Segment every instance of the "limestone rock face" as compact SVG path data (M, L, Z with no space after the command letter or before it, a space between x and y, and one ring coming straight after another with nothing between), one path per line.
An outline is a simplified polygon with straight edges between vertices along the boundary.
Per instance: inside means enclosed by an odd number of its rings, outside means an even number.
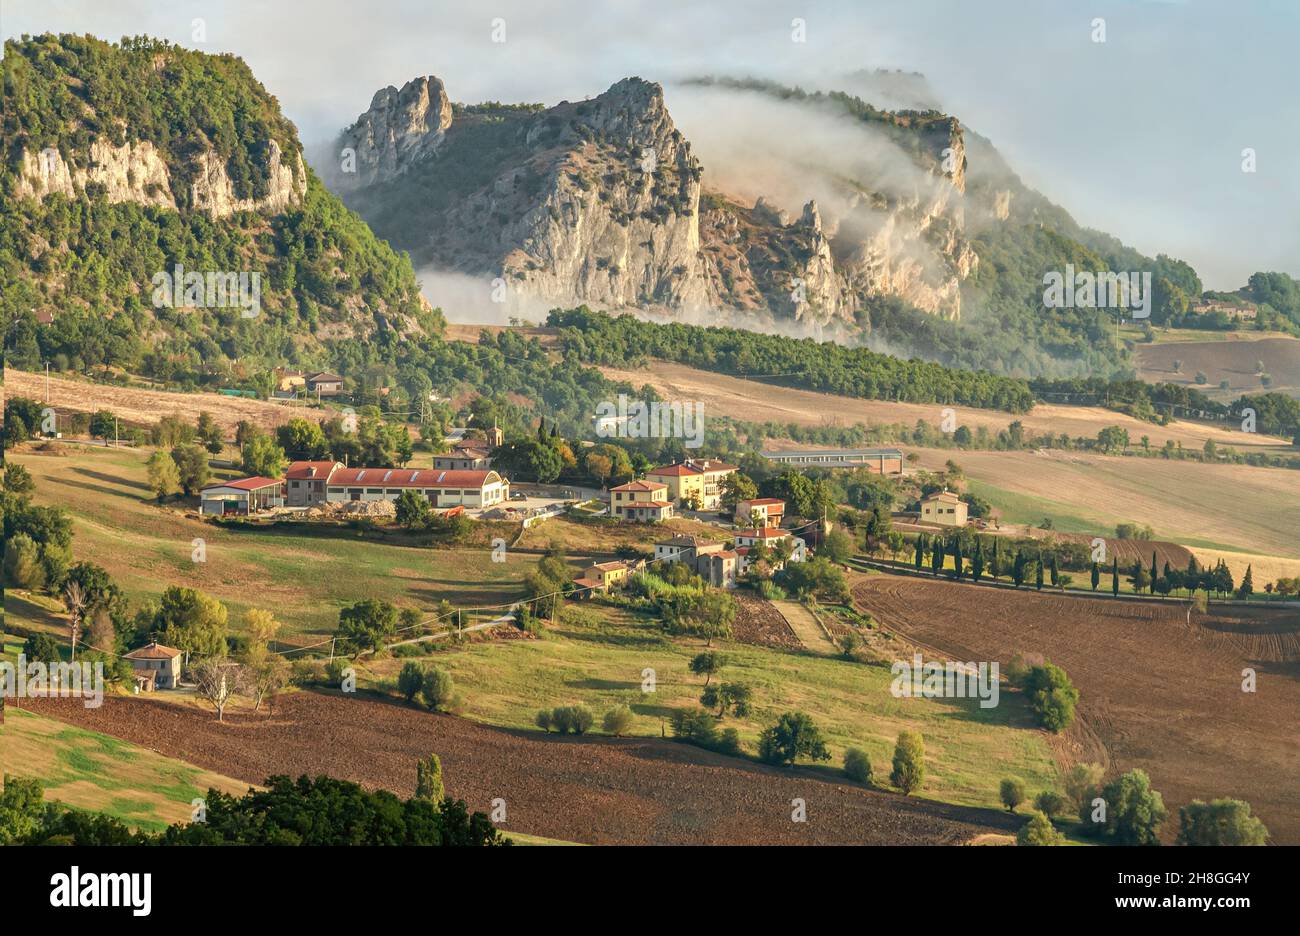
M702 194L703 169L667 110L660 85L637 78L624 79L593 99L545 108L499 108L493 104L456 110L455 124L442 82L435 78L416 78L399 91L386 87L339 141L355 150L356 172L337 185L348 204L419 265L485 276L505 284L506 291L556 304L587 303L598 307L762 312L807 324L871 327L860 309L872 296L897 296L934 315L959 317L961 286L977 259L963 232L967 160L962 128L956 120L929 112L892 114L891 128L916 181L900 187L894 171L887 192L872 191L870 182L825 177L808 180L808 189L836 189L833 206L807 201L796 219L764 197L746 209L723 192Z
M339 174L339 182L347 187L363 186L392 179L411 165L436 151L453 119L452 107L443 82L435 76L413 78L399 90L391 86L380 90L374 95L369 109L350 127L345 130L339 140L341 170ZM355 166L346 166L348 148L354 153Z
M111 203L130 202L175 208L167 167L151 142L128 142L116 147L103 139L91 144L88 158L80 165L68 163L57 148L50 147L38 152L22 151L17 166L17 196L40 200L54 192L74 199L82 191L102 191Z
M116 146L103 139L92 142L86 157L65 159L58 149L51 147L39 152L23 151L16 162L16 196L40 200L55 192L70 198L102 194L112 203L132 202L177 210L178 206L170 170L151 141L129 141ZM279 145L272 139L268 146L268 180L264 195L237 199L225 165L210 148L195 155L188 207L219 218L247 209L277 214L301 202L307 185L306 169L299 153L294 154L297 171L283 161Z
M300 154L295 153L297 173L283 161L279 145L271 139L268 149L268 180L265 194L259 197L237 198L224 165L211 150L201 153L198 158L198 173L190 188L192 207L217 218L226 217L238 211L260 211L272 214L278 214L300 203L306 191L306 173Z

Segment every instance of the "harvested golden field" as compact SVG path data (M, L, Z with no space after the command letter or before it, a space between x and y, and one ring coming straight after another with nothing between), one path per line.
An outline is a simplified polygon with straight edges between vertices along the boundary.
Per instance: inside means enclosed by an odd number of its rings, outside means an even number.
M1300 577L1300 558L1286 558L1246 552L1218 550L1205 548L1195 548L1193 552L1201 566L1213 566L1221 559L1225 562L1233 574L1234 580L1239 582L1249 566L1252 571L1252 578L1256 594L1262 593L1264 585L1281 577L1291 578Z
M296 417L319 420L335 415L332 410L283 404L211 393L180 393L132 387L120 387L52 376L49 380L49 403L57 411L92 413L98 410L109 410L127 423L145 425L157 423L163 416L178 416L192 424L201 412L208 412L228 436L233 437L237 422L245 419L270 431ZM41 401L46 400L46 379L43 375L6 368L6 392L11 396L22 396Z
M1140 378L1150 382L1165 382L1194 387L1217 399L1230 400L1246 393L1278 392L1300 397L1300 339L1286 337L1169 343L1137 346L1136 351ZM1259 376L1259 363L1273 380L1270 387L1264 387ZM1206 384L1198 386L1195 381L1198 372L1207 377ZM1222 380L1228 380L1229 388L1223 391L1219 386ZM1176 361L1181 363L1178 369L1173 366Z
M667 399L703 401L706 417L724 415L746 421L771 421L809 426L902 423L911 426L919 419L938 426L942 419L943 405L868 400L796 389L711 373L675 363L652 361L643 369L600 368L608 378L628 381L638 387L648 383ZM1295 453L1288 440L1178 420L1163 427L1099 407L1038 404L1030 413L1018 415L999 411L954 406L958 424L974 429L984 425L994 433L1018 419L1032 435L1049 433L1092 438L1103 428L1116 425L1127 429L1134 444L1145 434L1154 446L1162 446L1166 439L1200 451L1207 439L1248 452Z
M955 451L943 449L917 449L922 467L941 468L948 459L956 460L969 479L969 490L987 499L1006 523L1037 523L1050 516L1057 531L1112 537L1116 523L1137 522L1153 527L1156 540L1176 542L1194 548L1231 549L1300 559L1295 531L1300 528L1300 476L1293 470L1047 450L1012 452Z

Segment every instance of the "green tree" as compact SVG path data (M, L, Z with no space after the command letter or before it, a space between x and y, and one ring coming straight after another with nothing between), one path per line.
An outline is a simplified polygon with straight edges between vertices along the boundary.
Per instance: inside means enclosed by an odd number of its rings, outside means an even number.
M925 774L925 757L923 736L919 733L903 731L897 737L890 778L891 783L907 795L921 788Z
M172 449L171 456L177 468L180 486L186 496L192 496L210 481L211 473L208 461L208 455L203 448L192 444L183 444Z
M690 671L696 676L705 675L705 685L708 686L712 676L718 673L725 664L726 660L724 655L716 651L704 651L693 657L689 664Z
M1158 845L1158 830L1168 816L1160 793L1151 789L1148 775L1140 769L1134 769L1122 775L1106 785L1101 794L1107 804L1105 832L1120 845Z
M423 680L420 690L420 696L426 706L433 710L442 710L450 705L454 696L454 685L452 675L445 670L436 666L431 666L423 673Z
M1090 577L1091 589L1095 592L1099 586L1100 578L1100 571L1099 564L1095 561L1091 562Z
M1252 567L1249 563L1247 569L1236 591L1237 596L1242 599L1248 599L1253 592L1253 580Z
M397 522L406 529L412 530L425 529L428 525L433 512L428 498L415 490L407 489L399 495L395 504L395 513Z
M242 458L241 466L243 471L250 475L271 478L279 478L284 472L287 465L287 460L284 450L266 433L257 433L243 445L241 454Z
M759 742L759 756L765 762L775 764L792 764L797 758L804 756L816 760L830 760L830 755L820 731L808 715L801 712L786 712L780 716L776 724L762 731Z
M179 492L181 488L179 470L170 453L160 450L155 450L146 463L148 482L151 489L160 503L165 498Z
M1114 556L1113 560L1112 575L1112 594L1117 597L1119 593L1119 581L1118 558Z
M168 646L199 657L224 656L228 650L226 641L228 617L227 609L219 600L189 587L171 586L164 591L156 606L143 608L138 617L150 637Z
M1261 846L1267 844L1269 832L1260 819L1251 815L1251 806L1242 800L1223 798L1207 803L1196 799L1179 810L1180 826L1177 844L1199 846Z
M397 683L398 692L408 703L412 702L423 686L425 673L424 666L414 661L407 661L399 673Z
M1000 783L999 791L1002 804L1009 811L1014 812L1017 808L1026 798L1025 786L1022 780L1015 778L1004 778Z
M1078 690L1073 686L1064 670L1045 660L1043 664L1030 667L1023 677L1021 683L1031 709L1035 714L1040 725L1055 733L1061 732L1071 724L1079 695Z
M386 601L374 599L367 599L340 610L338 636L347 641L359 651L370 649L377 650L381 648L385 639L395 633L397 627L398 613L395 607Z

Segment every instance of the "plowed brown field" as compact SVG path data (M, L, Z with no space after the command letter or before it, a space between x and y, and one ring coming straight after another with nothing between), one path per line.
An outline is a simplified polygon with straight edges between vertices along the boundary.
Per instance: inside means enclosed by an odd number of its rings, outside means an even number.
M946 805L835 782L815 771L775 769L665 740L558 736L499 729L367 698L302 692L280 697L273 716L237 714L220 723L199 708L140 698L109 697L100 709L85 709L78 700L33 700L23 706L86 728L122 738L238 779L260 783L271 775L325 774L408 795L415 789L415 758L435 751L442 758L448 793L487 813L494 797L506 800L507 818L501 828L563 840L607 844L959 844L986 833L1012 833L1025 819L990 810ZM807 823L791 822L792 799L806 800Z
M1113 772L1139 767L1148 772L1171 812L1162 834L1170 841L1177 832L1177 808L1195 798L1237 797L1250 802L1278 844L1300 844L1300 609L1218 608L1187 623L1185 606L1060 596L879 574L854 587L855 602L892 629L962 661L997 661L1004 667L1015 654L1038 655L1062 666L1080 692L1080 723L1061 744L1063 760L1104 758ZM1242 670L1257 671L1257 692L1242 692Z

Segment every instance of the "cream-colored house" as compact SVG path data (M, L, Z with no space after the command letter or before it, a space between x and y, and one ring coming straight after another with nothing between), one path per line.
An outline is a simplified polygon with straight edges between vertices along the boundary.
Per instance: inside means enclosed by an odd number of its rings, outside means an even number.
M124 658L130 662L135 676L137 687L150 691L154 689L173 689L177 687L181 672L182 651L153 642L145 646L125 654Z
M672 518L674 509L668 498L668 485L653 481L633 481L610 489L610 513L616 519L638 522L657 522Z
M924 497L920 502L920 520L924 522L953 526L965 526L967 522L967 504L955 493L944 490Z
M658 467L646 472L646 479L666 484L669 498L675 505L690 506L694 501L700 510L717 511L721 504L722 480L739 469L735 466L714 460L697 460L689 459L681 463Z

